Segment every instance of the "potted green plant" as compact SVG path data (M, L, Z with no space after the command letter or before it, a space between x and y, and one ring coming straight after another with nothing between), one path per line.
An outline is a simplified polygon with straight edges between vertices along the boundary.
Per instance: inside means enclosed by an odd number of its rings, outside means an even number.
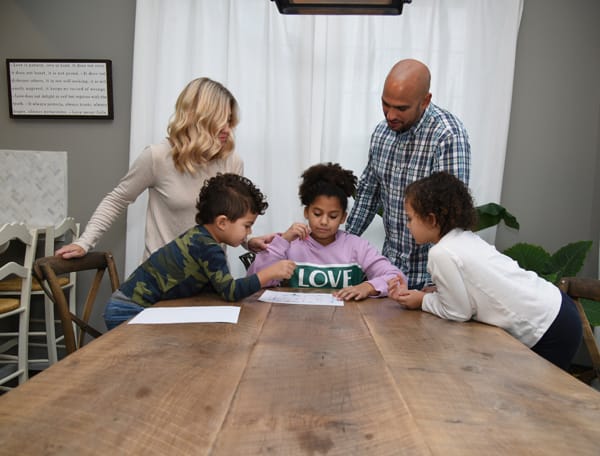
M502 252L517 261L522 268L533 271L556 285L561 277L576 276L583 266L584 261L592 246L592 241L577 241L564 246L553 254L548 253L542 246L528 243L518 243ZM503 221L509 227L518 230L520 226L515 216L511 214L503 207L495 203L490 203L476 207L479 222L476 231L496 225Z

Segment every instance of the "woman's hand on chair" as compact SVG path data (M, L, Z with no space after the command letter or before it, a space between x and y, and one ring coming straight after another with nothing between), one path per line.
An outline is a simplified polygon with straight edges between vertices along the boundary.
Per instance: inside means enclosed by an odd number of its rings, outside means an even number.
M77 258L85 256L87 252L80 246L76 244L69 244L58 249L55 253L56 256L60 256L64 259Z

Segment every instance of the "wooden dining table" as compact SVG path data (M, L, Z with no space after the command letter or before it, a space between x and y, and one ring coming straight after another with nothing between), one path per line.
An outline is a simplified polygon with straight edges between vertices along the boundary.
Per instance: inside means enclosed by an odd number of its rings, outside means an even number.
M403 310L390 298L345 302L344 307L279 304L259 301L260 292L242 301L238 323L199 323L144 325L122 324L0 398L0 454L15 455L387 455L600 455L600 393L538 356L500 329L475 322L455 323L418 311ZM192 306L228 304L209 296L159 303L165 306Z

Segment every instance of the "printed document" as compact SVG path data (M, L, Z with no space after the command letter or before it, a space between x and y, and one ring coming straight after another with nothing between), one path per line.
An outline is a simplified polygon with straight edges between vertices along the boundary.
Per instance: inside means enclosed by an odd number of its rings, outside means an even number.
M259 299L261 301L283 304L323 305L328 306L343 306L344 302L339 300L329 293L313 293L291 292L284 292L269 290L265 290Z

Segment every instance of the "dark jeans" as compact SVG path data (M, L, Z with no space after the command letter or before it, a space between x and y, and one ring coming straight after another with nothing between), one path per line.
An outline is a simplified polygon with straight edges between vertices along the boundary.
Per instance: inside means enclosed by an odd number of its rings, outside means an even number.
M122 323L130 319L145 309L145 308L133 302L118 290L114 292L106 306L104 314L104 318L107 329L110 330Z
M552 324L541 338L531 349L536 353L564 370L568 370L570 366L571 362L579 347L582 339L582 323L575 304L570 297L561 291L562 297L561 307L557 316Z

